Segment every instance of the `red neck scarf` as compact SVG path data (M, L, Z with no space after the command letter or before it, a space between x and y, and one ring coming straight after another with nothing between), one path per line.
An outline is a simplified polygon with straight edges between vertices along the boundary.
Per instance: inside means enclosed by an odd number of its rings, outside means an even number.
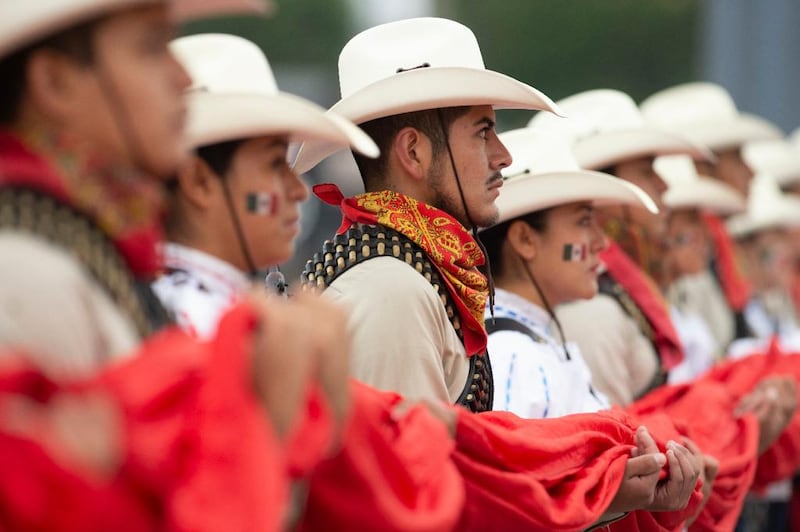
M609 274L626 292L633 300L644 315L652 327L654 332L653 341L658 352L662 366L665 370L669 370L683 361L684 357L683 347L674 328L669 312L667 304L654 282L629 258L617 243L611 242L609 248L600 254L600 258L606 266Z
M423 249L442 275L446 286L455 303L461 321L465 348L467 356L483 353L486 348L487 338L484 326L484 313L489 290L487 278L476 268L484 263L484 257L479 246L470 233L452 216L441 210L399 193L388 191L373 192L345 198L336 186L330 183L314 186L314 192L323 202L340 207L343 217L338 233L343 233L354 224L381 225L395 230L412 240Z
M702 218L708 229L715 248L718 268L719 280L729 306L735 311L742 311L750 298L751 287L743 275L737 262L732 240L721 219L714 215L705 213Z
M114 243L130 269L137 277L148 278L156 273L160 263L156 245L161 238L160 217L162 201L162 189L158 182L131 168L115 167L105 162L91 150L68 139L34 132L26 132L20 137L7 132L0 132L0 187L23 187L37 190L75 208L90 218Z

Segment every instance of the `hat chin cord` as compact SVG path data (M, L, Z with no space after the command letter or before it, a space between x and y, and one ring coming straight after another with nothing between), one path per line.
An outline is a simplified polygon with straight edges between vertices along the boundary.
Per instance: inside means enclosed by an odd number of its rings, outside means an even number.
M132 125L132 121L128 113L117 88L112 79L107 75L103 69L103 65L98 58L97 67L95 73L101 91L104 95L112 113L113 120L126 146L131 157L133 166L149 173L150 170L144 156L144 151L137 135Z
M235 209L228 181L224 176L219 176L221 183L226 206L232 222L239 246L248 269L248 274L253 280L258 276L258 271L249 249L244 233L240 219Z
M495 287L488 254L486 249L479 237L478 228L471 215L463 192L459 174L457 170L454 156L451 149L448 129L445 125L443 114L441 108L436 108L436 112L441 130L445 140L446 148L454 175L461 202L474 239L481 250L484 257L486 274L489 292L489 308L492 319L494 318Z
M522 256L516 255L520 262L522 267L531 283L536 291L545 309L552 320L555 324L558 331L563 349L567 360L571 360L571 356L568 349L565 335L561 325L553 309L531 270L530 270L529 266Z

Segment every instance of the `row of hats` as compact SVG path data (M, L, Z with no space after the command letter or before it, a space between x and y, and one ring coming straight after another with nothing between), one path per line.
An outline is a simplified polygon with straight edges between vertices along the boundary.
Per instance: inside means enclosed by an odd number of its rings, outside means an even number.
M761 118L739 112L727 92L714 84L696 83L668 89L649 98L640 108L626 94L611 90L588 91L555 103L541 92L508 76L485 69L475 35L463 25L445 19L427 18L392 22L360 33L344 46L339 61L341 98L324 116L317 105L278 91L267 61L253 43L228 35L193 36L177 40L172 47L193 78L189 139L194 146L259 134L292 131L294 140L304 141L294 168L303 173L332 153L348 146L367 156L377 156L377 149L369 138L351 124L400 113L457 105L479 105L552 111L536 115L527 128L501 135L515 161L504 173L508 180L497 202L503 219L570 201L593 200L599 203L637 203L656 213L656 204L639 188L596 170L636 156L659 156L654 164L669 186L663 201L670 208L701 208L724 214L747 211L731 220L731 229L739 235L772 224L795 223L794 211L766 174L756 179L750 209L738 192L720 181L698 175L691 160L714 160L713 152L750 143L763 143L748 152L760 160L753 166L784 164L780 177L790 172L789 163L776 163L774 143L783 142L779 129ZM358 175L346 174L337 185L355 193L363 186ZM782 154L798 159L794 149Z
M574 154L580 168L595 170L634 156L684 154L696 159L712 159L712 152L751 141L781 138L778 129L758 117L739 113L727 92L712 84L691 84L666 90L644 101L640 110L626 94L608 90L590 91L563 100L558 105L533 87L485 68L476 38L468 28L451 20L423 17L384 24L357 34L342 50L339 61L341 99L327 112L310 102L279 91L266 58L253 43L228 35L204 35L178 39L172 47L194 81L189 96L190 118L188 137L192 147L236 138L274 133L292 133L292 140L305 142L294 165L302 173L333 152L347 146L370 157L379 153L373 141L353 125L384 116L439 107L473 105L550 111L555 114L538 113L529 126L549 133L523 143L524 132L505 135L516 162L505 174L525 175L531 191L524 194L500 193L500 211L509 212L506 201L525 201L529 211L574 198L569 194L577 188L593 195L584 199L636 201L653 210L656 206L637 188L581 170L567 155ZM0 56L66 26L118 8L160 2L156 0L40 0L25 8L5 7L0 42ZM665 201L672 206L690 205L705 197L707 202L697 206L733 212L742 202L721 184L695 174L689 161L659 161L659 168L671 186ZM197 17L222 12L264 12L266 4L258 0L168 0L178 17ZM755 180L753 198L777 192L777 187L761 176ZM755 148L748 152L755 166L772 164L775 156ZM536 150L557 138L572 150ZM566 187L566 176L586 180L587 187ZM361 187L358 176L351 176L342 188ZM544 173L550 176L549 182L530 180ZM620 192L617 196L604 191L607 184ZM790 169L770 169L781 176L788 175ZM520 165L529 159L533 164L520 173ZM551 173L560 167L561 183ZM793 210L770 208L771 214Z

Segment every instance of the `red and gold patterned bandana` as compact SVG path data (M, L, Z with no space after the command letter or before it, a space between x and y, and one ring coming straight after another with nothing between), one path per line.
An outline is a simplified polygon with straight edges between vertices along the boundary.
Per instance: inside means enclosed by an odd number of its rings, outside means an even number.
M6 132L0 132L0 186L20 186L34 188L72 206L87 216L112 240L134 274L141 277L149 277L158 271L160 261L156 246L161 238L161 217L163 202L163 188L158 181L132 168L109 165L94 150L63 137L57 137L42 131L30 130L19 136Z
M452 216L441 210L402 194L390 191L370 192L346 199L335 185L324 184L313 187L314 193L327 203L341 207L343 221L337 233L343 233L354 224L381 225L395 230L412 240L423 249L442 275L458 310L464 336L464 345L468 357L485 352L487 340L484 324L484 313L489 292L487 278L476 268L484 263L484 256L479 246L467 229Z

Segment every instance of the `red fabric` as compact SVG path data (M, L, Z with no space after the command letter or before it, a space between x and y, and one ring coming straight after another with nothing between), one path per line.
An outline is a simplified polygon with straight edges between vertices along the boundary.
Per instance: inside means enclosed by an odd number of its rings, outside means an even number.
M597 522L614 497L620 485L630 452L636 427L631 418L621 411L574 415L545 420L525 420L505 412L489 412L477 415L460 411L454 459L466 483L468 498L459 529L472 530L582 530ZM677 530L684 521L698 509L700 498L699 487L686 509L679 512L637 512L612 526L614 530Z
M389 191L372 192L348 198L344 197L336 185L330 184L315 185L313 191L322 201L340 208L344 219L337 233L343 233L353 224L381 225L395 230L412 240L423 249L432 263L438 270L454 302L461 322L465 349L467 356L485 353L487 338L484 326L484 315L489 292L487 278L476 268L484 264L485 259L480 247L470 233L448 213L404 195Z
M792 376L800 385L800 354L782 353L775 341L765 353L751 355L741 359L726 361L714 367L702 379L723 383L733 396L740 398L749 393L761 379L771 376ZM795 414L782 434L758 459L758 466L752 489L759 491L767 487L770 483L791 477L800 467L800 411Z
M34 503L37 518L47 525L33 530L79 530L256 531L280 530L287 494L287 477L282 448L275 438L255 397L251 393L249 364L251 337L257 319L248 307L238 306L221 321L217 338L209 344L195 342L176 329L163 332L141 346L135 357L100 375L95 381L71 387L58 386L34 371L0 371L0 394L19 393L44 403L59 393L106 392L120 406L123 428L123 465L113 482L97 486L55 465L33 444L0 437L0 449L20 448L31 460L32 474L18 485L9 484L17 477L2 475L0 493L15 491L15 496L1 499L7 507L1 518L13 524L29 518ZM2 453L4 462L13 455ZM74 489L74 496L64 493Z
M93 483L57 464L36 443L7 434L0 430L0 531L46 531L50 532L71 531L104 532L111 530L122 532L145 532L157 529L157 518L143 500L133 496L131 492L114 483L105 484Z
M662 367L667 371L681 363L684 358L684 351L672 321L667 304L655 284L625 253L615 242L611 242L609 248L600 254L600 258L607 268L609 274L627 293L633 300L651 325L655 335L654 343L659 355Z
M737 262L732 240L722 220L713 214L705 213L702 216L715 247L718 268L719 280L727 301L733 311L742 311L750 299L751 287L741 271Z
M18 138L8 133L0 131L0 187L16 186L30 188L50 196L81 211L93 220L95 219L91 201L85 201L86 205L80 205L75 193L68 185L69 181L52 162L35 152ZM156 205L135 205L135 199L144 200L147 194L142 193L143 198L134 193L126 194L126 190L134 191L147 186L142 175L138 184L131 178L132 186L113 191L113 195L130 204L129 210L136 223L126 223L114 229L113 234L107 233L133 273L140 277L148 278L154 275L160 266L160 260L156 247L162 236L160 222L157 216L150 216L143 220L136 219L144 213L157 212ZM103 179L102 175L97 175L96 179L98 186L102 187ZM106 192L99 195L103 198L111 194ZM103 212L112 211L111 207L107 206ZM76 176L73 181L80 181L81 176ZM96 171L86 168L87 174L91 171ZM111 213L106 217L114 217Z
M424 531L452 530L461 513L465 498L463 481L450 459L454 444L443 425L431 416L423 406L415 407L396 421L390 413L401 399L397 394L377 391L353 381L353 411L344 435L342 450L334 457L321 463L316 469L310 480L307 508L301 530Z
M717 458L721 464L708 501L691 529L696 530L732 530L735 526L743 501L751 486L757 468L758 426L756 419L751 415L738 418L732 415L739 398L729 392L724 384L711 380L695 382L689 385L663 386L624 409L648 428L656 437L674 439L680 443L682 435L692 439L704 453Z

